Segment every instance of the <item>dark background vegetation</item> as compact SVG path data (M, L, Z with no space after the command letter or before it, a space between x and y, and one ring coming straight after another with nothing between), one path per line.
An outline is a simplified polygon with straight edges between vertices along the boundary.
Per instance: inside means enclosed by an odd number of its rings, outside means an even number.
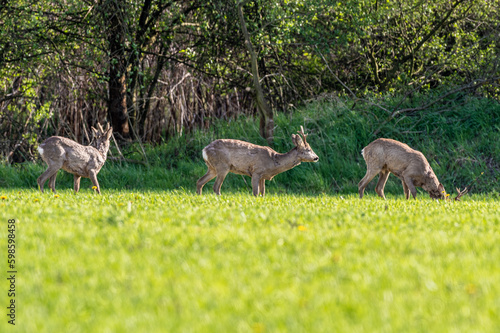
M214 138L230 137L270 145L282 153L293 147L289 136L305 124L311 145L321 158L319 163L300 166L278 177L271 184L270 191L353 192L366 169L359 151L376 137L389 137L403 141L424 153L448 191L464 186L484 171L474 188L479 191L498 191L497 180L500 168L500 109L498 104L500 76L500 0L379 1L357 0L347 2L320 0L241 1L231 0L58 1L30 1L2 1L0 11L0 155L3 165L0 169L0 186L33 186L43 168L36 151L37 145L51 135L66 136L86 145L92 141L90 127L109 122L115 131L110 160L98 176L102 187L161 188L184 188L191 191L197 178L205 172L199 151ZM241 176L229 176L226 182L235 186L249 186ZM58 187L71 187L70 175L59 175ZM388 187L400 192L398 182L392 181Z

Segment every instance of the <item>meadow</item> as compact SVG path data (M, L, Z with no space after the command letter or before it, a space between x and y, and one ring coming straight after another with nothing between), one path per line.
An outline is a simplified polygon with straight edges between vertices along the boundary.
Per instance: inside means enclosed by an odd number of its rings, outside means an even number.
M497 195L474 195L464 197L461 202L432 200L423 192L414 200L405 201L402 194L389 194L386 202L371 191L361 200L356 195L302 194L267 194L265 198L254 198L249 191L228 191L219 197L212 193L197 197L192 190L146 191L103 189L103 195L98 195L88 188L75 195L70 188L42 194L35 189L11 188L1 190L0 206L2 255L6 257L7 219L16 219L17 265L17 316L15 330L21 332L398 332L494 332L500 327L500 272L498 260L500 256L500 202ZM8 304L7 283L3 278L1 299L5 313ZM0 332L13 331L4 315L0 325Z

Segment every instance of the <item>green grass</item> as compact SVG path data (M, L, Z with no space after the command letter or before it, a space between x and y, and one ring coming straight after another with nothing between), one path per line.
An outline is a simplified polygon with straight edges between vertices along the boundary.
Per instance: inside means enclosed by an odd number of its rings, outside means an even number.
M7 220L13 218L17 220L17 317L15 330L19 332L465 332L495 332L500 326L500 271L498 261L500 257L500 202L497 194L466 196L462 202L432 201L423 193L415 200L404 201L401 195L389 195L386 202L370 191L361 201L354 195L327 195L269 194L264 198L255 198L246 190L196 196L191 190L153 191L119 190L104 188L101 197L85 187L76 196L71 190L59 188L59 198L48 192L42 194L33 189L16 188L0 189L0 232L4 277L7 236ZM7 282L0 283L1 303L7 306ZM0 325L0 332L12 331L4 315Z

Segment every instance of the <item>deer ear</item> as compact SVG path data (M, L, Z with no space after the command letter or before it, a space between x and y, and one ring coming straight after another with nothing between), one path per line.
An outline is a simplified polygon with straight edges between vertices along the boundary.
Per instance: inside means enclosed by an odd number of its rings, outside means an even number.
M302 146L304 145L302 140L300 136L295 134L292 134L292 138L293 142L297 147Z

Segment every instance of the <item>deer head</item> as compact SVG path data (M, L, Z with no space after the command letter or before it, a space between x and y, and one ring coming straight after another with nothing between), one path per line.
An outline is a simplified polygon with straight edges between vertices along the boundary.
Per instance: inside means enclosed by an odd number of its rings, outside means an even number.
M108 123L105 130L102 127L98 122L98 126L99 130L98 130L93 127L91 127L92 133L93 131L94 140L95 140L92 145L93 146L100 152L105 156L106 156L109 149L110 140L113 130Z
M297 131L300 135L292 134L292 139L297 149L298 157L301 162L316 162L320 159L314 152L309 145L306 140L308 134L305 134L304 131L303 126L301 126L301 130Z

